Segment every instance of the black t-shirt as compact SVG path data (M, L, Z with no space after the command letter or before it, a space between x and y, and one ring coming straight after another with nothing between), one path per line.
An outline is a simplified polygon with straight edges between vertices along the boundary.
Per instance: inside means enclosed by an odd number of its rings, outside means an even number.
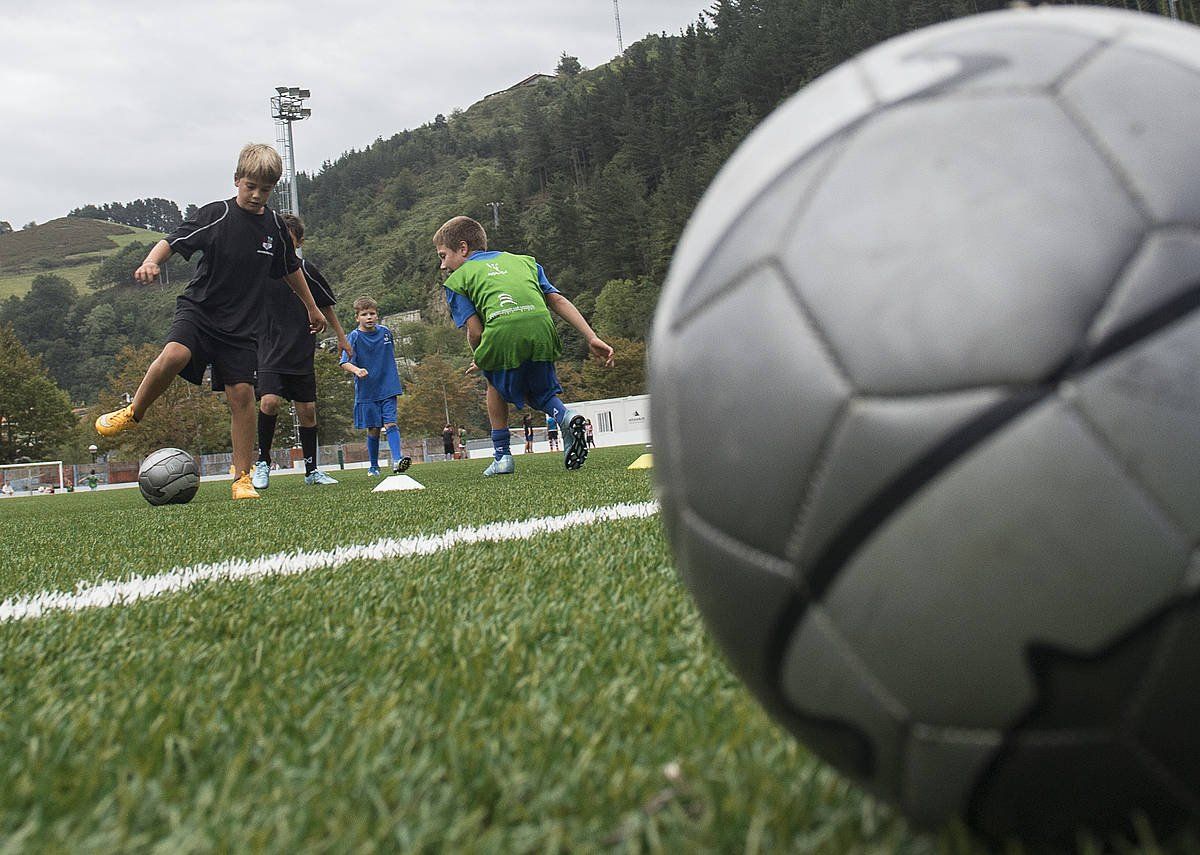
M282 279L271 279L265 284L262 326L258 342L258 371L302 375L312 373L316 336L310 332L308 314L301 300ZM335 305L336 300L328 283L316 267L307 261L301 260L301 269L304 273L317 308Z
M290 235L278 214L268 208L260 215L244 211L231 199L207 204L166 238L172 250L187 259L197 250L202 252L196 275L177 299L176 316L190 319L207 331L239 338L254 338L258 334L264 284L272 277L280 279L300 266Z

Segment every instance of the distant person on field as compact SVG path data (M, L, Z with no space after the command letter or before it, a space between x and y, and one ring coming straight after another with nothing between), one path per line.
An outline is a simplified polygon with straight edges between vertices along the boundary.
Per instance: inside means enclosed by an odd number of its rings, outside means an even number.
M559 446L558 441L558 423L554 416L547 414L546 419L546 425L548 445L551 451L557 450Z
M455 431L452 425L447 423L442 431L443 447L444 453L446 457L452 459L455 451Z
M592 423L590 419L587 419L585 423L586 440L589 447L595 447L594 432Z
M461 459L468 459L466 440L466 430L465 426L460 425L458 429L458 438L459 450Z
M487 380L487 406L494 450L492 462L484 472L485 476L513 473L507 405L529 406L553 416L564 428L564 466L575 470L584 464L587 454L583 417L568 410L558 396L562 390L555 371L555 361L561 356L562 348L551 312L559 315L582 335L592 355L607 365L613 365L613 348L599 338L571 302L555 289L534 257L487 250L487 236L482 226L470 217L458 216L441 225L433 239L442 270L446 272L445 293L456 326L465 327L475 357L470 370L479 367Z
M262 327L258 344L257 390L260 400L257 422L259 453L252 479L254 489L268 488L271 469L271 452L280 404L285 399L293 403L299 424L299 437L305 464L305 483L311 485L332 485L338 482L317 468L316 375L314 361L316 338L308 324L305 307L288 286L278 279L266 283L262 312ZM301 258L301 268L317 306L337 336L339 348L353 357L353 352L333 307L336 301L331 287L315 266ZM297 249L303 246L305 229L302 221L293 214L283 214L282 218Z
M532 453L534 450L534 430L532 422L532 416L528 413L524 413L522 419L525 443L525 453Z
M97 418L96 431L106 437L136 426L152 403L166 390L177 375L199 386L208 365L212 364L212 389L225 392L231 413L231 440L236 477L231 490L234 499L258 498L249 473L254 457L256 347L262 294L269 278L284 279L304 305L311 331L321 332L327 324L311 295L288 231L279 215L267 207L267 201L283 170L277 151L267 144L248 144L241 150L234 176L235 198L203 205L194 216L154 246L133 276L139 283L150 284L173 252L189 259L196 250L202 253L196 275L177 299L175 316L164 347L147 371L130 405Z
M398 396L404 392L396 366L393 335L387 327L379 324L378 305L371 297L359 297L353 304L358 325L347 337L353 353L343 350L341 361L343 370L353 375L355 388L354 427L366 429L369 461L368 476L379 476L379 445L381 428L386 436L393 465L393 472L398 474L408 470L412 458L402 456L402 443L398 423Z
M86 483L89 489L93 491L97 489L99 481L94 469L91 470L86 480Z

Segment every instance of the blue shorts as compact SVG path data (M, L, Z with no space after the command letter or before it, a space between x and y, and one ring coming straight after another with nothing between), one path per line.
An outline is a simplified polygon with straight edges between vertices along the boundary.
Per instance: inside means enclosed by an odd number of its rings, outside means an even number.
M397 424L397 401L396 396L375 401L356 402L354 406L354 427L359 429L366 428L380 428L387 424Z
M544 412L550 399L562 392L553 362L527 362L516 368L482 372L488 381L500 394L505 400L520 409L527 403L534 409Z

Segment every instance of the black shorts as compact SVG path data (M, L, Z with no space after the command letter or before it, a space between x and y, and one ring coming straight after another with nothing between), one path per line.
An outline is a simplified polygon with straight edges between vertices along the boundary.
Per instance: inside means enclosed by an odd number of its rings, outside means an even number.
M256 382L257 350L255 338L249 336L241 337L219 332L203 326L195 320L186 316L176 315L167 336L167 342L179 343L190 350L192 357L189 363L179 372L179 376L196 385L201 385L206 367L212 366L211 384L214 391L221 391L228 385Z
M259 398L269 394L278 396L292 402L315 402L317 387L315 373L301 374L287 374L263 370L258 373L257 387L256 391Z
M558 430L547 430L547 436L548 440L554 440L558 439Z

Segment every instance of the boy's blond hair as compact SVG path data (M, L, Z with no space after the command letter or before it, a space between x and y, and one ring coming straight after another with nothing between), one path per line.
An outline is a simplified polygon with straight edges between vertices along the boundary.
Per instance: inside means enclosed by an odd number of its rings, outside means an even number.
M276 150L268 144L256 143L248 143L240 151L235 174L235 181L244 177L253 179L271 185L277 184L282 174L283 168L280 156Z
M483 251L487 249L487 235L482 225L470 217L464 216L457 216L444 223L435 233L433 240L435 246L447 249L457 250L461 242L465 242L470 252Z
M361 296L354 301L353 306L356 313L366 309L374 309L378 312L378 303L373 299L366 296Z

